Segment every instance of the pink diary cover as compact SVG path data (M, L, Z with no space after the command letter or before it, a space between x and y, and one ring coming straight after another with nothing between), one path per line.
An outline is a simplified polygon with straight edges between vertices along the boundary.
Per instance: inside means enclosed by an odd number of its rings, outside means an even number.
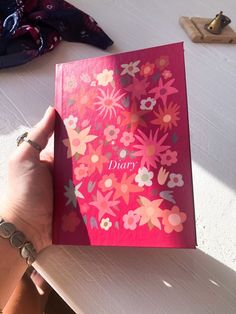
M180 247L195 247L195 230L191 170L183 45L182 43L168 45L56 65L56 94L55 105L58 113L55 134L55 201L53 239L54 244L69 244L121 246Z

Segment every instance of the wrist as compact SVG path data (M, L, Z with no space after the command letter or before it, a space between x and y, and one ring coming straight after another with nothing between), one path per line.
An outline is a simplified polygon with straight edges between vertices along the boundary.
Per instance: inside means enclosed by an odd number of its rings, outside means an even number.
M15 228L19 231L23 233L27 241L32 243L37 253L38 253L45 248L44 247L39 234L38 233L30 224L24 221L21 217L16 214L12 207L5 205L4 207L3 205L3 210L1 210L0 215L6 222L13 224Z

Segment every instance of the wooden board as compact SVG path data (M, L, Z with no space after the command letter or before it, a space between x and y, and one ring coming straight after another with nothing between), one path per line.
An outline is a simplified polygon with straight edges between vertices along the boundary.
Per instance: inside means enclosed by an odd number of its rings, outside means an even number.
M209 32L204 28L205 24L209 23L212 19L207 18L193 17L191 18L183 16L179 19L180 24L194 43L225 43L236 44L236 32L229 26L227 26L223 29L221 34L214 35Z

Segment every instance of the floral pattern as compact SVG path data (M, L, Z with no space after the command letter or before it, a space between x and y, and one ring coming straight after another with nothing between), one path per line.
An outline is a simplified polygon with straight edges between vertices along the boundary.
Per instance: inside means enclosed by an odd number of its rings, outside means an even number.
M171 173L169 177L169 182L168 180L167 186L170 188L172 188L176 186L178 187L182 187L184 185L183 176L180 174Z
M135 140L134 136L132 132L124 132L120 140L120 142L124 144L124 146L128 147L126 146L128 146L135 141Z
M146 77L151 76L153 73L155 68L155 64L154 63L150 63L149 62L145 63L145 64L141 66L140 75Z
M147 171L149 170L145 167L141 167L143 168L139 168L138 173L135 177L135 182L137 182L139 187L147 186L151 186L152 184L152 179L154 175L155 174L151 171Z
M168 105L164 105L164 107L163 108L159 107L159 111L154 113L157 119L152 120L151 123L159 126L162 131L163 129L165 133L168 130L172 130L173 125L174 126L176 127L177 125L177 121L180 120L179 115L179 107L177 104L173 104L173 102L172 102Z
M114 201L110 200L111 196L113 193L113 191L111 191L104 196L103 197L102 193L97 190L96 201L91 202L88 204L95 206L98 210L99 212L98 217L99 221L105 214L109 214L113 216L117 216L116 215L112 209L111 207L113 207L119 204L121 202L119 201Z
M129 210L131 211L127 211L129 212L123 216L122 219L124 223L124 228L128 230L135 230L137 227L137 223L139 222L140 218L141 217L133 212L135 211Z
M86 177L87 177L88 173L88 167L87 167L83 164L79 165L79 166L74 168L74 172L76 180L80 181L82 179Z
M142 58L127 58L127 62L121 55L116 63L106 63L79 71L73 70L72 75L67 75L63 85L64 94L63 99L65 106L64 123L67 135L61 139L68 161L72 163L72 178L68 178L64 185L63 196L65 200L65 206L62 218L62 230L67 233L77 231L80 223L80 219L76 211L77 207L81 214L89 235L92 229L98 236L107 237L126 232L133 235L134 240L142 236L146 239L153 234L153 241L159 241L159 234L165 233L169 236L179 233L188 225L187 218L189 214L179 209L186 208L178 193L185 191L184 179L188 179L179 160L181 156L182 134L180 130L185 121L179 81L178 74L172 65L173 61L168 55L154 55L148 59Z
M109 70L105 69L103 71L96 76L97 82L98 80L98 85L105 86L106 86L113 81L113 72L114 74L113 70Z
M76 127L76 123L77 125L78 118L73 116L74 115L69 115L69 117L65 119L64 118L64 123L66 127L71 127L69 128L75 129Z
M165 141L168 135L169 134L166 134L158 140L158 131L157 129L154 135L153 135L151 130L149 135L150 136L148 136L140 130L138 130L140 135L135 136L139 142L139 145L134 145L134 149L135 148L139 150L135 152L135 156L141 156L141 167L142 167L146 164L148 168L148 169L152 166L153 168L157 168L157 162L158 162L161 155L160 153L165 151L170 147L168 146L162 145Z
M107 126L104 130L104 134L106 138L107 141L109 142L115 139L117 139L118 135L120 131L119 128L116 128L115 125L111 125Z
M172 210L165 209L167 210L164 210L162 215L163 217L162 222L164 226L164 230L166 233L170 233L174 231L179 232L181 232L183 229L183 224L186 220L187 219L187 215L183 212L180 212L180 210L178 206L174 206L170 209Z
M73 233L79 225L81 221L80 220L80 219L75 211L73 211L68 214L63 215L62 220L62 230L65 232L69 232Z
M116 108L119 108L123 110L123 109L122 105L118 103L125 94L120 94L120 90L115 91L115 89L114 89L110 92L108 89L106 92L102 89L99 89L100 95L97 96L97 101L94 103L96 107L96 109L103 118L106 118L108 115L110 119L111 119L113 115L116 116Z
M140 63L139 59L138 61L127 63L129 64L122 64L121 66L123 69L121 73L121 75L127 74L133 77L134 77L136 73L140 71L139 67L138 66L139 62Z
M161 99L164 105L166 104L167 98L168 96L178 92L178 90L174 87L171 85L174 83L175 79L172 79L168 81L164 84L162 78L160 78L158 86L150 90L150 93L154 93L156 95L154 96L156 100Z
M95 149L92 145L89 144L88 147L88 154L85 156L79 159L79 162L83 163L88 165L88 174L90 175L96 171L94 170L99 170L97 171L101 174L103 170L103 165L108 162L108 160L106 156L102 155L102 145L101 145Z
M75 90L77 86L77 81L75 75L69 75L71 76L67 76L65 77L64 86L64 90L67 92L71 92Z
M101 221L100 225L101 229L105 230L106 231L107 231L111 228L112 224L112 223L109 218L103 218Z
M175 151L168 150L163 154L161 156L161 162L160 160L161 165L171 166L171 165L176 163L177 161L177 152Z
M149 97L146 99L141 100L140 105L141 103L140 108L142 110L152 110L156 104L156 100L153 98Z
M67 128L68 138L63 140L63 144L67 147L67 158L69 158L73 157L76 153L82 155L84 155L87 147L87 143L92 141L96 139L97 137L98 136L89 134L91 128L90 126L78 132L70 127Z
M161 204L163 200L162 199L158 199L151 201L145 197L144 196L140 196L140 201L142 205L134 211L137 214L141 217L140 220L139 225L141 226L145 224L149 224L148 225L151 230L154 227L161 229L161 224L159 218L162 217L162 211L160 207Z
M117 183L117 179L113 173L112 174L106 175L104 175L100 181L99 180L98 187L104 192L108 190L110 190L114 188L116 183Z

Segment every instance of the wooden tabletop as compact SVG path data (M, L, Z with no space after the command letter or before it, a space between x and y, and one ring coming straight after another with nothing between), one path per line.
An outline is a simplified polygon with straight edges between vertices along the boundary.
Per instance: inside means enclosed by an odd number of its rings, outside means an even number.
M231 25L236 31L236 2L232 0L210 0L206 1L170 0L83 0L71 2L93 16L114 41L114 45L106 52L84 44L63 42L53 51L24 66L0 71L0 141L1 145L0 164L0 189L4 194L6 181L6 167L8 156L15 148L15 140L17 136L33 126L40 118L47 107L54 102L54 68L56 63L149 47L170 43L184 41L186 66L194 189L198 242L199 249L195 250L74 247L50 247L39 256L36 267L56 290L77 313L93 314L108 313L218 313L236 314L236 214L236 139L236 45L218 44L196 44L191 41L178 23L179 16L188 16L213 17L221 10L232 19Z

